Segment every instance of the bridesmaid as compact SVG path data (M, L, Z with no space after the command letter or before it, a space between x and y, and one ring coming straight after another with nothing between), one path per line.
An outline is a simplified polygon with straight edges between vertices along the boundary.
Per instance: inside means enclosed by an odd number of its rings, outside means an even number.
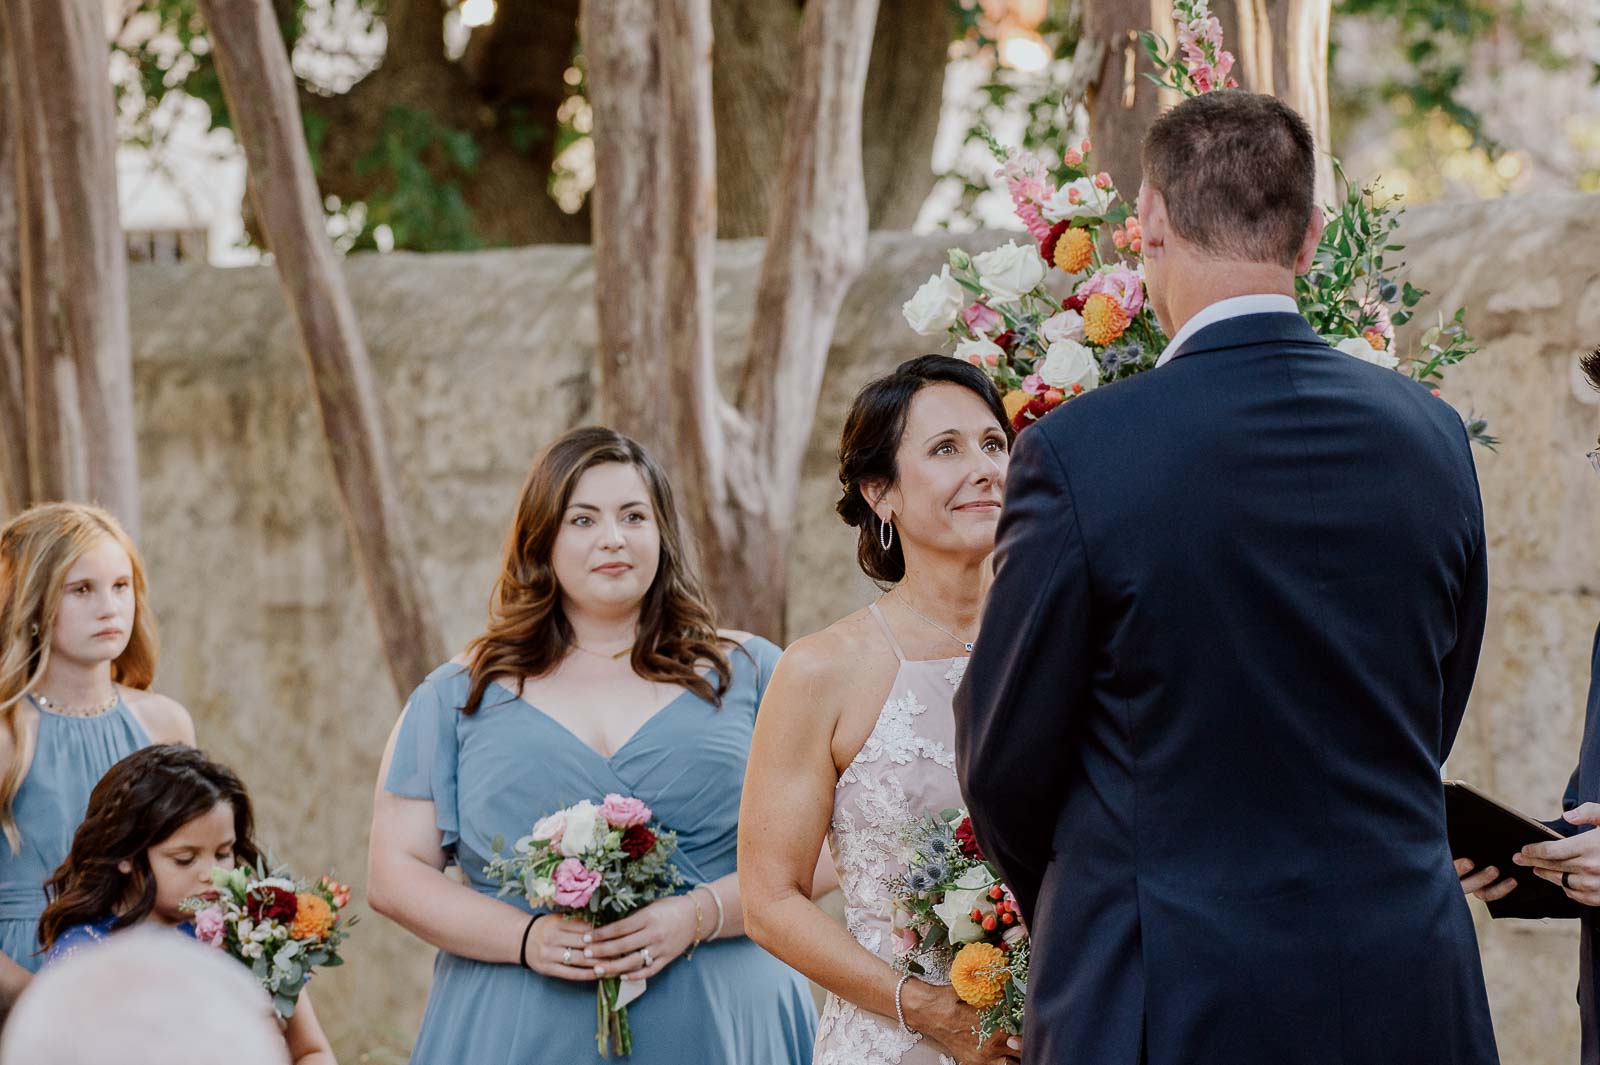
M719 631L687 563L670 489L660 467L638 444L606 428L583 428L562 436L539 456L522 492L485 631L456 659L434 671L412 695L383 756L371 837L369 900L373 908L441 949L412 1062L513 1065L598 1063L594 980L603 975L648 979L647 992L630 1006L634 1065L799 1065L810 1060L815 1017L805 981L745 937L735 867L738 805L756 710L779 649L759 636ZM524 836L538 818L573 802L614 792L639 797L680 840L676 862L691 887L599 929L500 898L483 873L494 839ZM460 867L463 883L444 874L451 863Z
M148 691L159 654L154 616L147 607L144 568L135 546L115 518L99 508L69 502L33 506L0 529L0 737L0 919L0 1004L9 1007L41 964L36 925L46 903L44 882L65 859L95 783L120 758L152 743L194 743L194 728L188 712L175 701Z

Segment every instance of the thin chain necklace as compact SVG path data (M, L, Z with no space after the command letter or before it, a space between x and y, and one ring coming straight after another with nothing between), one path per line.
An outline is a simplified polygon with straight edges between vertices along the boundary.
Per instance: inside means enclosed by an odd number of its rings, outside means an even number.
M634 644L631 644L615 652L603 652L592 650L578 643L574 642L573 646L580 651L595 657L614 661L619 660L632 652Z
M120 694L113 685L112 693L105 702L87 707L67 707L57 704L39 692L30 692L30 697L39 708L58 715L76 717L91 717L100 715L112 709L120 699Z
M916 616L932 627L940 631L964 647L965 651L969 654L973 651L974 643L963 638L916 609L905 595L898 589L900 602Z

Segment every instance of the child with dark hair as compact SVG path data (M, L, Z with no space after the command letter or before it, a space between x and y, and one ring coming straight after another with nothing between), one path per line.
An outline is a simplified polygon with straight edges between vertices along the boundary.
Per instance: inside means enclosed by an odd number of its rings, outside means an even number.
M250 798L236 774L189 746L161 745L142 749L114 764L90 794L87 815L75 833L69 856L45 884L49 902L38 925L47 966L101 942L121 930L142 925L171 928L193 938L195 928L181 905L186 899L214 894L211 870L259 862ZM305 990L301 992L297 1007L283 1031L295 1065L334 1065L335 1059Z

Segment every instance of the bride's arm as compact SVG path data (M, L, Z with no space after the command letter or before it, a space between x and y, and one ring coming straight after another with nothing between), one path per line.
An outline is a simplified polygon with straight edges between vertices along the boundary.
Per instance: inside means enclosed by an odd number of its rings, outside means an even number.
M831 747L841 698L833 689L829 660L803 640L785 653L776 668L761 704L745 780L739 826L738 876L746 934L778 958L839 997L886 1018L896 1018L895 991L900 974L867 949L813 902L819 856L828 830L837 776ZM959 1048L962 1061L977 1060L972 1033L976 1015L949 990L909 980L901 992L906 1023L948 1048Z

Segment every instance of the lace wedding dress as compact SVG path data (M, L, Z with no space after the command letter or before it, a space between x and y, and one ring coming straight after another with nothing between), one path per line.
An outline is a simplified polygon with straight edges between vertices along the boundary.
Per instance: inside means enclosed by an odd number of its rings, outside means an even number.
M869 740L838 780L828 841L846 900L846 926L860 944L890 963L896 959L889 878L903 871L901 830L923 814L963 806L955 774L953 698L968 659L907 660L875 603L870 608L901 664ZM955 1065L953 1060L916 1036L904 1033L895 1017L882 1017L830 994L821 1013L813 1065ZM929 974L928 982L948 982L946 974Z

